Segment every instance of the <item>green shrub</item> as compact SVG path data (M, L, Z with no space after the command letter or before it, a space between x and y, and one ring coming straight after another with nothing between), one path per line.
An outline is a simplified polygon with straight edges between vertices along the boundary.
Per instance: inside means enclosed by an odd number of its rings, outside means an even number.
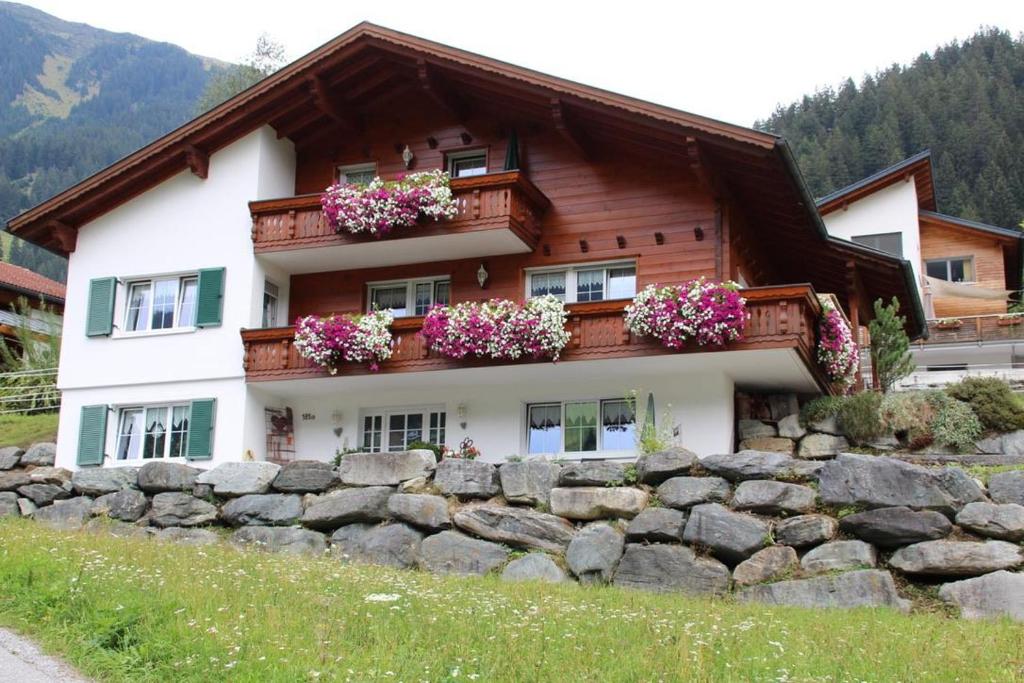
M886 394L881 402L879 412L881 421L885 429L894 433L901 442L914 450L926 447L933 442L932 423L936 412L926 392L911 391L905 392Z
M952 398L941 391L928 392L928 398L935 413L931 426L931 430L936 443L955 449L959 452L966 452L974 449L975 442L980 436L983 430L981 422L975 414L969 404Z
M868 391L848 396L842 401L837 416L839 425L847 437L855 443L864 444L880 436L886 431L880 417L880 407L882 400L882 394Z
M845 397L837 396L822 396L809 401L801 408L800 417L801 422L805 427L814 422L818 422L837 415L844 401Z
M416 450L423 449L432 451L435 455L436 459L440 462L442 449L440 446L420 440L411 442L408 447L408 450Z
M969 377L954 385L947 387L946 392L952 397L969 405L984 428L1000 432L1007 432L1024 429L1024 411L1006 382L997 378Z

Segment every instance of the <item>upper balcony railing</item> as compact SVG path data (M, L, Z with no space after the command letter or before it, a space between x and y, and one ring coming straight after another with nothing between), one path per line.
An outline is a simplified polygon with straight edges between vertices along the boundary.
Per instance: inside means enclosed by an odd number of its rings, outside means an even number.
M414 227L398 229L385 238L337 232L325 219L321 209L320 193L286 198L249 202L253 222L252 237L256 254L320 247L378 244L389 241L453 235L490 233L491 241L485 248L492 249L492 254L534 250L540 236L540 218L551 202L519 170L451 180L451 188L458 205L458 214L454 219L437 222L426 220Z
M920 341L916 344L920 347L938 344L971 343L978 344L1019 340L1024 340L1024 315L1004 314L991 314L987 315L965 316L932 320L927 321L929 335L927 339Z
M741 340L728 344L724 350L795 349L823 390L832 391L814 358L817 321L821 314L821 307L810 285L787 286L744 289L750 316ZM570 342L561 355L561 362L722 350L692 346L680 352L667 349L655 340L632 335L624 325L624 301L574 303L568 306L567 328L570 333ZM294 345L294 329L290 327L244 330L241 334L244 347L244 368L249 382L325 377L328 373L299 355ZM379 365L381 373L424 371L500 365L504 362L484 360L452 360L432 353L421 335L423 317L396 318L391 327L396 343L392 357ZM365 365L349 364L339 369L339 376L370 373Z

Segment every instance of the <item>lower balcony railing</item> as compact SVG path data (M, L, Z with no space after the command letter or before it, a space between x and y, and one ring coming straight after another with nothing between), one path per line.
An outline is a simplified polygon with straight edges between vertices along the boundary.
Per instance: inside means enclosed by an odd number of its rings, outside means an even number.
M750 316L742 339L727 345L724 350L742 350L792 348L797 352L814 375L821 389L831 390L814 359L816 323L821 313L821 307L810 284L776 287L752 288L744 291ZM561 362L610 358L620 358L720 350L696 346L677 352L665 348L658 341L633 335L626 330L624 322L624 301L570 304L567 326L572 338L561 354ZM253 382L321 377L329 375L326 371L299 355L294 345L294 327L243 330L241 334L244 347L244 365L247 381ZM380 373L424 371L499 365L504 362L485 360L452 360L431 352L420 333L423 317L396 318L391 329L396 341L392 357L380 365ZM365 364L348 364L339 369L338 376L370 373Z
M932 320L927 321L929 334L928 339L917 342L919 347L937 344L964 343L983 343L1018 340L1024 340L1024 316L991 314Z

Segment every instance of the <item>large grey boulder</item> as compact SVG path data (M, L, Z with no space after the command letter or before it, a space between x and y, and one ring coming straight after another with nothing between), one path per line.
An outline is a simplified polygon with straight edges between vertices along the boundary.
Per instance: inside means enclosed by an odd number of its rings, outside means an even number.
M104 468L100 467L76 470L72 475L71 482L74 490L81 495L100 496L116 492L125 489L137 487L139 468L135 467L116 467Z
M52 466L55 464L56 452L56 444L47 442L33 444L21 457L20 462L21 467L35 466L39 467L46 466Z
M142 518L148 508L149 502L143 493L134 489L124 489L105 494L95 499L92 510L95 515L105 515L111 518L125 522L135 522Z
M763 421L750 419L740 419L737 424L738 435L740 440L745 440L758 437L772 437L777 436L777 431L774 426Z
M408 569L417 566L419 548L424 536L422 532L400 523L379 526L351 525L338 530L331 538L332 546L341 557L349 561ZM349 529L356 527L353 533L344 533Z
M165 542L172 542L183 545L190 546L205 546L217 544L221 541L221 536L212 530L199 528L168 527L156 530L154 536L157 540Z
M826 458L834 456L849 449L850 444L845 437L819 433L805 436L800 442L797 452L798 457L809 459Z
M687 517L685 512L669 508L649 508L641 512L629 522L626 532L626 539L631 542L681 542Z
M531 581L539 581L549 583L560 583L569 580L564 571L547 554L537 552L529 554L511 561L502 572L500 580L508 582Z
M726 566L716 560L699 556L691 549L685 546L656 544L648 545L626 544L624 553L614 574L613 582L616 586L634 588L658 592L680 592L693 595L725 594L729 590L730 572Z
M792 439L781 437L766 437L753 437L740 442L738 448L741 452L750 450L755 451L760 451L773 452L792 455L796 448L796 442Z
M975 445L978 452L986 454L1024 455L1024 430L1018 430L1013 432L1002 434L998 434L990 437L979 439Z
M456 496L462 498L490 498L501 492L498 469L495 465L480 461L457 458L445 458L437 466L434 483L442 494Z
M144 464L138 471L137 480L138 487L147 493L174 492L190 491L194 488L197 478L202 470L182 464L156 461Z
M843 431L839 424L836 416L830 416L818 421L812 422L808 425L811 431L839 436L843 435Z
M805 554L801 560L801 566L807 572L813 574L862 568L874 568L877 564L877 552L872 545L858 540L840 540L830 542L816 547Z
M771 546L762 549L736 566L733 572L733 580L737 585L745 586L768 582L779 578L795 570L799 565L797 553L791 546Z
M789 455L776 452L748 450L733 454L719 454L702 457L699 462L703 468L714 474L734 482L758 479L768 479L798 476L799 461Z
M997 504L982 502L974 502L965 506L956 516L956 523L963 528L983 536L1014 542L1024 541L1024 506L1016 504Z
M17 504L22 517L32 517L38 508L32 501L26 498L17 498Z
M951 517L968 502L984 500L984 494L976 482L960 469L950 468L935 470L886 457L855 454L842 454L825 464L819 474L819 488L821 499L826 505L843 506L862 506L872 508L906 506L915 509L936 510Z
M30 476L27 472L18 470L12 471L0 471L0 491L15 491L19 488L31 484Z
M817 545L830 540L835 536L840 524L833 518L826 515L816 514L794 516L777 523L773 533L776 543L797 548L803 548Z
M56 500L62 500L71 497L71 492L67 489L61 486L50 484L29 484L18 489L18 493L22 496L31 500L39 507L45 506L50 504Z
M731 487L727 480L720 477L687 477L673 477L662 483L657 489L657 495L663 504L678 509L685 509L702 503L727 501L731 493Z
M606 460L598 460L573 463L564 466L561 470L559 480L559 486L566 487L589 486L620 486L625 482L626 470L624 464Z
M11 446L0 448L0 471L8 470L12 469L18 465L23 454L24 450L18 447Z
M607 518L633 518L646 507L649 497L647 491L626 487L570 487L568 488L556 488L551 491L551 510L555 515L569 519L586 521Z
M991 475L988 485L989 494L993 502L1003 504L1015 504L1024 505L1024 470L1012 470Z
M432 451L424 449L406 451L374 453L355 453L344 456L339 464L338 473L343 483L353 486L396 486L401 483L419 477L427 476L437 465L436 457Z
M337 490L314 498L307 507L301 519L302 525L319 530L332 530L344 525L356 522L382 521L388 518L387 501L394 491L391 487L381 486Z
M238 546L248 546L275 552L298 555L320 555L326 551L326 540L323 534L305 529L292 527L245 526L234 532L230 538L231 543Z
M588 525L578 532L569 544L566 553L566 562L571 572L583 583L608 582L611 578L612 574L624 551L625 540L622 532L605 522L595 522Z
M387 509L391 517L431 531L437 531L450 528L452 523L448 507L448 501L440 496L424 494L405 494L399 493L389 497L387 503Z
M485 504L461 509L452 518L456 526L475 535L489 540L508 544L514 546L557 552L562 552L572 539L574 530L571 524L560 517L526 508Z
M52 528L60 530L80 530L92 515L91 511L93 502L91 498L83 496L64 500L59 500L46 507L40 508L33 513L34 519Z
M215 494L221 497L235 497L256 494L263 494L268 492L271 484L279 473L281 466L270 462L229 462L217 466L200 474L196 480L197 484L211 485Z
M530 505L549 505L551 489L557 486L561 468L559 464L540 461L526 461L503 464L499 467L499 473L501 490L506 500L512 503L520 503Z
M937 576L974 576L1004 569L1011 569L1020 565L1024 560L1020 546L1002 541L973 542L965 541L926 541L898 549L889 560L890 566L906 574Z
M214 505L188 494L180 492L162 492L153 497L149 519L151 525L159 527L188 527L199 526L212 523L217 519L217 509Z
M694 465L698 463L699 459L696 454L682 447L673 447L665 450L642 455L637 461L636 466L638 479L642 483L653 485L660 484L670 478L687 474Z
M18 495L14 492L0 492L0 517L19 517L21 513L18 503Z
M929 540L936 540L948 536L952 530L952 525L945 515L934 511L916 511L904 506L880 508L846 516L839 522L841 531L883 548L893 548Z
M1024 622L1024 574L1008 572L1001 570L978 577L945 584L940 587L938 594L941 599L959 609L961 616L968 619L996 618L1005 616L1015 620Z
M72 471L63 468L59 468L50 466L34 467L29 472L30 482L37 484L50 484L63 487L70 492L71 488Z
M708 548L712 554L728 564L735 565L749 557L766 545L769 539L770 526L765 522L748 514L734 512L719 504L710 503L696 506L692 509L684 531L683 540L687 543Z
M814 509L817 493L814 489L801 485L768 480L743 481L737 488L731 506L738 510L745 510L770 515L795 514L810 512Z
M779 436L798 440L806 435L807 431L800 421L798 414L791 414L778 421L778 430Z
M472 538L455 531L442 531L423 540L420 547L419 565L421 569L435 573L462 575L484 575L501 567L508 559L509 551L504 547L496 543Z
M220 514L221 518L230 525L235 527L248 525L289 526L297 523L303 512L301 497L296 494L251 494L232 499L222 506Z
M339 476L330 463L310 460L299 460L284 464L272 482L271 487L275 490L286 493L321 493L336 485L340 480Z
M776 605L817 608L892 607L904 611L909 611L909 602L900 598L890 572L875 570L860 570L831 575L752 586L742 589L737 594L737 599L743 602L757 602Z

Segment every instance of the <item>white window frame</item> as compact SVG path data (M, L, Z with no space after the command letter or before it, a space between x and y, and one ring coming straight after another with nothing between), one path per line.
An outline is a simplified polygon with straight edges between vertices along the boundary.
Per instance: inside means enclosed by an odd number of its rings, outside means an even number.
M269 279L265 279L264 283L263 298L263 304L261 312L261 322L263 328L272 328L278 326L278 319L280 311L280 287ZM266 300L269 297L273 299L273 312L270 320L268 321Z
M169 334L196 331L195 321L198 304L198 273L191 272L178 274L158 275L146 277L134 277L123 280L124 304L121 309L121 323L118 330L118 336L143 336ZM156 283L176 281L176 291L172 326L166 328L152 329L152 322ZM145 321L145 327L133 330L128 329L128 324L132 300L133 288L147 284L149 288L149 309ZM185 326L180 325L182 309L184 303L185 283L194 282L195 297L192 304L192 324Z
M444 425L438 428L447 437L449 429L446 406L442 404L432 405L365 409L359 412L358 435L359 450L366 452L390 452L389 441L390 431L389 427L390 417L399 415L407 417L411 415L420 415L422 420L421 436L419 440L429 442L431 435L430 419L432 414L440 414L439 422L443 419ZM380 446L375 446L371 443L369 447L365 446L366 428L366 419L380 418L381 422L380 437ZM434 444L440 446L445 445L443 438L441 443ZM407 437L408 427L404 431Z
M488 174L489 162L489 156L487 148L476 148L446 153L445 158L445 166L448 173L451 178L462 177L476 177ZM456 176L455 171L455 162L462 160L475 158L483 156L484 164L482 173L475 173L467 175Z
M946 272L947 278L951 276L951 267L950 263L953 261L963 261L970 264L971 275L971 279L960 282L956 282L950 279L944 280L956 284L975 284L977 281L977 274L975 268L975 260L973 255L969 256L957 256L925 259L924 268L925 276L933 277L928 275L928 265L934 263L944 263L946 267Z
M186 412L186 422L191 423L190 402L171 402L166 403L132 404L117 407L117 419L115 425L113 452L113 460L117 463L123 463L142 462L160 460L171 461L184 461L186 456L189 432L188 425L182 433L181 455L171 456L170 451L172 438L174 409L183 408ZM164 440L163 451L161 455L148 458L143 457L146 434L146 417L149 410L166 410L167 428L164 434ZM125 416L131 412L141 412L142 416L141 426L143 430L138 434L131 437L139 440L137 457L120 458L120 449L123 433Z
M384 289L405 286L406 294L405 315L395 317L416 317L424 315L415 311L416 286L422 284L431 284L431 306L436 302L437 285L447 283L449 303L451 299L451 276L434 276L421 278L373 282L367 283L367 312L373 312L373 293L375 289Z
M335 180L341 184L349 184L347 177L350 174L357 174L370 173L377 178L377 162L367 162L357 164L347 164L337 165L335 169Z
M629 402L627 398L604 397L602 398L570 398L558 400L539 400L526 403L523 408L522 451L524 457L531 458L554 456L565 456L571 458L591 459L636 457L637 453L635 445L631 448L610 450L604 448L603 407L606 402ZM596 403L598 408L597 419L597 449L592 451L565 451L566 423L566 405L578 403ZM530 453L530 408L536 406L551 406L560 405L560 450L556 452ZM634 403L634 431L640 428L636 407Z
M604 290L605 296L598 301L621 301L631 299L635 296L637 289L635 285L633 294L625 297L612 298L607 295L610 289L609 274L611 270L619 268L634 268L634 278L638 275L637 265L635 260L612 261L572 264L548 267L526 269L525 300L533 298L532 293L533 277L538 274L565 273L565 294L564 303L578 303L577 296L578 274L585 271L604 270Z

